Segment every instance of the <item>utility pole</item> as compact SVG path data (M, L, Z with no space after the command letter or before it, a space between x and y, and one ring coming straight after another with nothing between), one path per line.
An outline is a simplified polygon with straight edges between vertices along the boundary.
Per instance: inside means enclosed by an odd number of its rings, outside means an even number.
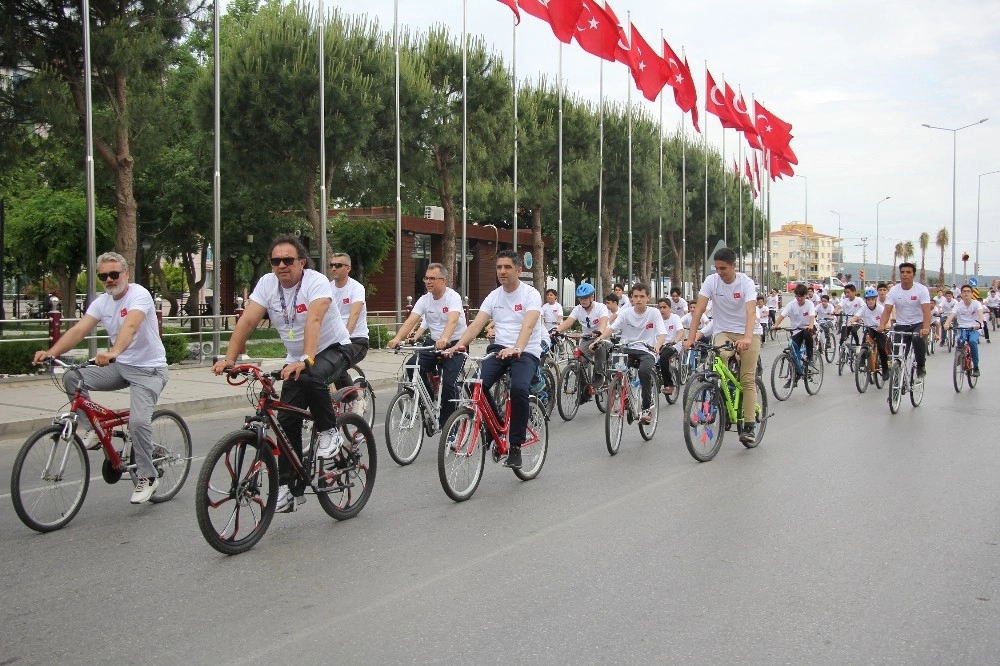
M867 253L868 237L861 237L861 243L856 245L857 246L862 248L862 271L866 270L867 260Z

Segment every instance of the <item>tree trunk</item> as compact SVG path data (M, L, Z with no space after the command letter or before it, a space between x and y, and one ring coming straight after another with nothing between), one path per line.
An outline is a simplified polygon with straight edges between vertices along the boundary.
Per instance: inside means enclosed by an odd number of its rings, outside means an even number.
M316 205L316 178L313 174L307 181L305 189L305 208L307 219L309 220L312 231L310 235L312 240L309 247L310 253L319 248L320 240L320 224L319 211Z
M111 166L115 172L116 194L117 229L116 251L125 257L130 267L136 267L137 227L137 206L134 196L134 180L133 176L134 162L130 152L127 100L127 82L124 75L118 73L115 78L115 92L118 122L116 128L115 164Z
M651 291L648 295L652 298L655 293L658 297L658 293L653 289L652 280L652 268L654 249L651 233L648 229L643 232L641 240L641 256L639 268L639 277L640 281L650 286Z
M534 285L540 293L544 293L546 286L546 260L544 243L542 234L541 213L541 206L537 204L533 206L532 215L532 229L533 263L532 270Z
M460 284L460 274L456 272L456 245L455 208L450 181L450 174L447 168L447 157L437 150L433 152L435 163L435 169L438 176L440 201L444 212L444 227L442 241L442 255L441 262L452 277L452 284L457 286L460 293L465 292L465 286Z
M604 256L599 258L599 262L601 273L602 285L608 294L612 291L611 287L614 282L613 277L614 268L617 260L618 246L621 234L621 227L620 220L616 219L613 221L606 217L608 223L604 226L603 231L602 246L604 250Z
M178 313L178 301L169 288L166 276L163 270L160 257L156 259L150 266L150 273L156 278L160 288L160 292L170 305L167 317L176 317Z
M940 265L938 282L938 286L943 289L945 287L944 256L944 249L942 246L941 251L941 261Z
M926 284L925 264L926 254L926 250L922 248L921 255L920 276L919 280L921 284Z
M76 317L76 291L75 289L77 274L67 274L60 271L52 271L57 283L57 288L60 294L60 299L61 313L63 317L68 319ZM52 304L45 304L46 313Z

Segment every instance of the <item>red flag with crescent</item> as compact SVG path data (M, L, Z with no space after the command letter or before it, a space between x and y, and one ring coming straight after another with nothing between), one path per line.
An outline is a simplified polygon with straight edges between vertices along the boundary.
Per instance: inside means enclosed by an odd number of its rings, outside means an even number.
M735 112L730 109L726 102L724 91L716 83L710 72L706 69L706 110L719 118L724 128L739 128L738 121L734 116Z
M570 43L576 30L577 23L583 8L583 0L518 0L518 5L526 12L549 23L553 32L559 40L565 43Z
M670 75L666 83L673 87L675 102L684 113L691 111L694 128L700 133L700 129L698 125L696 85L693 80L687 60L679 58L667 42L663 39L663 59L667 66Z
M648 44L632 23L631 28L631 45L629 65L636 85L646 99L654 102L669 78L669 69L665 63Z
M615 61L619 46L619 27L616 20L612 19L598 3L593 0L584 0L582 4L583 8L576 26L575 39L585 51L609 61Z

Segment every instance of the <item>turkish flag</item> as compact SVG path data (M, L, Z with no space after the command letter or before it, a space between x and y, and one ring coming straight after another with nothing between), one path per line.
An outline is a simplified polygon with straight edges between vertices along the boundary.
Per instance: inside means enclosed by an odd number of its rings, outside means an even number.
M699 133L696 86L691 75L690 68L686 59L682 61L664 39L663 44L663 58L671 75L667 82L673 89L675 102L682 111L686 113L690 111L692 115L692 121L695 128Z
M710 72L706 69L706 110L719 118L723 127L728 128L739 129L739 123L735 116L735 111L730 108L726 101L725 92L716 83Z
M631 28L631 43L629 67L637 87L648 101L655 101L660 92L670 77L670 71L665 61L657 55L644 39L632 23Z
M764 147L774 152L782 153L792 138L791 133L792 125L782 120L770 112L759 102L755 102L755 127L760 140Z
M297 304L295 309L296 313L302 313L306 312L308 308L307 304L303 303L299 303L301 304Z
M502 3L509 7L513 12L516 18L516 24L520 24L520 14L517 3L517 0L498 0Z
M618 42L614 57L616 61L629 66L629 60L630 46L628 37L623 26L609 3L605 1L604 6L604 12L616 27L618 38Z
M609 61L615 61L619 47L620 29L616 20L612 19L595 0L585 0L582 4L583 8L576 26L575 39L585 51Z
M752 186L754 183L750 165L748 160L745 156L745 167L744 172L747 179Z
M776 178L781 178L786 175L789 176L794 176L794 171L788 161L778 154L772 152L769 154L771 167L770 172L772 181L776 180Z
M731 111L737 123L736 129L745 133L752 133L756 138L756 129L753 121L750 115L744 99L740 93L738 97L734 90L726 82L726 99L727 105Z
M576 31L576 26L583 8L583 0L523 0L518 0L519 7L528 13L549 23L554 33L559 40L568 44Z

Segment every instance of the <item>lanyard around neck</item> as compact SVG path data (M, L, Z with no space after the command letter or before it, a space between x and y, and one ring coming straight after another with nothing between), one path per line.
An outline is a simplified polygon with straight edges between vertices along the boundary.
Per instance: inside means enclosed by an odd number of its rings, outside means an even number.
M296 310L297 298L304 276L304 274L297 284L293 296L291 307L291 317L289 314L284 295L284 291L279 282L278 289L281 308L284 322L286 326L294 325L297 313Z

